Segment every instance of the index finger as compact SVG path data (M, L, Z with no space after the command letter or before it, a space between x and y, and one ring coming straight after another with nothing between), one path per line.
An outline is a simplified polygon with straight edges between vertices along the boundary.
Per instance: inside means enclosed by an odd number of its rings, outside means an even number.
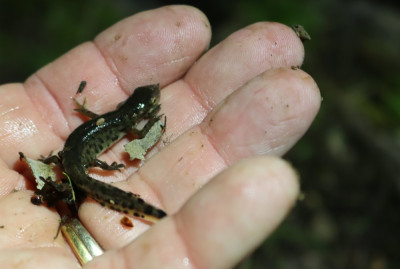
M194 8L186 6L169 6L139 13L116 24L103 32L95 38L94 42L87 42L75 48L53 62L44 67L28 79L19 92L21 98L17 96L11 100L9 106L14 107L19 105L18 100L27 96L31 101L25 103L21 110L33 112L34 119L30 119L35 127L42 131L33 133L26 137L23 144L1 145L6 146L12 151L22 151L30 156L37 156L48 152L62 146L62 141L66 139L70 132L83 121L77 114L71 112L74 106L71 99L74 95L81 80L89 81L84 93L90 104L90 108L98 114L112 109L138 86L153 83L158 83L162 86L170 83L183 75L186 71L207 47L210 39L210 29L207 19L201 12ZM41 139L47 141L58 141L35 147L34 151L30 150L32 144ZM12 163L18 157L14 156L1 156Z

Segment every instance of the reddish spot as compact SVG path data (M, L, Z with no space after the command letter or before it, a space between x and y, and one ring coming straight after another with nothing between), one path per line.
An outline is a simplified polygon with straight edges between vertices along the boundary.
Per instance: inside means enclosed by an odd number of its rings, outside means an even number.
M134 226L133 222L132 221L132 220L125 216L120 220L120 221L123 227L125 227L127 229L132 229Z

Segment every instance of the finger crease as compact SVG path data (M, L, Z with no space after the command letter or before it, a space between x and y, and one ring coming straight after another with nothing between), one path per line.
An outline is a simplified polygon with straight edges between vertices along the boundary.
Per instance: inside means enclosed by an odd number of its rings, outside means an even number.
M37 78L39 82L56 104L56 107L58 111L57 115L58 114L59 114L63 117L62 122L66 122L68 129L71 129L69 124L63 111L62 108L61 104L54 94L50 89L50 88L40 76L36 73L32 76ZM43 113L39 113L41 117L53 131L54 134L59 138L63 140L65 140L65 136L64 138L59 132L57 128L55 129L53 124L49 121L49 117L46 115L41 114ZM29 93L30 92L26 92L28 93L27 95L32 103L34 103Z
M94 46L101 56L105 64L113 75L115 76L118 85L122 90L124 92L128 95L130 94L127 90L122 87L123 84L121 82L121 77L119 74L118 69L112 58L113 57L106 57L106 56L94 40L93 42Z
M195 100L199 105L200 103L201 108L206 112L205 115L213 109L214 104L212 104L203 98L193 85L185 80L185 77L183 80L188 87L191 91Z
M186 256L189 260L191 262L192 268L201 268L191 254L192 253L190 250L190 242L187 240L185 235L183 231L179 228L183 226L184 225L180 225L177 223L180 223L179 217L176 216L178 215L174 215L173 217L172 215L174 227L177 235L179 236L181 242L184 247Z

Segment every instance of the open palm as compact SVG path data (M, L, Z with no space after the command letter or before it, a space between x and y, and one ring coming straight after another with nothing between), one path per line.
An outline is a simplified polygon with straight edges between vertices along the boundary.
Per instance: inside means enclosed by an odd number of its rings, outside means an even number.
M143 199L165 210L169 216L152 226L135 219L133 229L127 229L120 225L121 214L103 207L89 198L80 208L78 217L107 252L86 265L91 268L229 268L235 265L266 238L282 220L295 202L298 194L297 178L291 167L279 158L292 147L308 128L319 109L320 97L318 89L311 77L302 71L291 67L301 65L304 55L302 43L291 29L278 23L256 23L234 33L204 54L210 40L210 26L206 17L196 9L185 6L169 6L137 14L120 22L98 35L93 42L84 43L38 71L22 84L8 84L0 87L0 241L0 262L5 268L20 265L25 268L72 268L77 266L77 261L61 236L53 240L60 220L57 212L44 206L31 205L32 187L26 179L18 154L20 150L32 159L61 148L67 137L84 119L74 112L72 99L81 80L88 81L85 90L77 98L87 97L87 107L97 113L103 113L113 109L139 86L160 83L161 91L161 111L167 118L167 129L162 139L150 153L148 158L138 170L137 163L130 163L122 149L123 140L104 155L103 159L127 163L127 168L121 172L96 172L97 176L125 190L140 194Z

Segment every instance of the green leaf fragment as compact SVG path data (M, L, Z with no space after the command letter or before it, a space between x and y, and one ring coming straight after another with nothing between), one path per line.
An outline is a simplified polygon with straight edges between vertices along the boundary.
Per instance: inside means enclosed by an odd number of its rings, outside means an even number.
M69 176L66 172L62 172L62 174L63 174L67 177L69 184L71 188L72 199L74 202L75 203L76 203L76 199L74 190L72 184L72 182Z
M164 125L163 121L159 120L154 124L153 125L147 133L144 138L140 139L136 139L128 143L124 146L125 150L130 156L130 160L138 159L143 160L144 160L144 155L148 152L146 151L157 143L157 142L161 137L164 131Z

